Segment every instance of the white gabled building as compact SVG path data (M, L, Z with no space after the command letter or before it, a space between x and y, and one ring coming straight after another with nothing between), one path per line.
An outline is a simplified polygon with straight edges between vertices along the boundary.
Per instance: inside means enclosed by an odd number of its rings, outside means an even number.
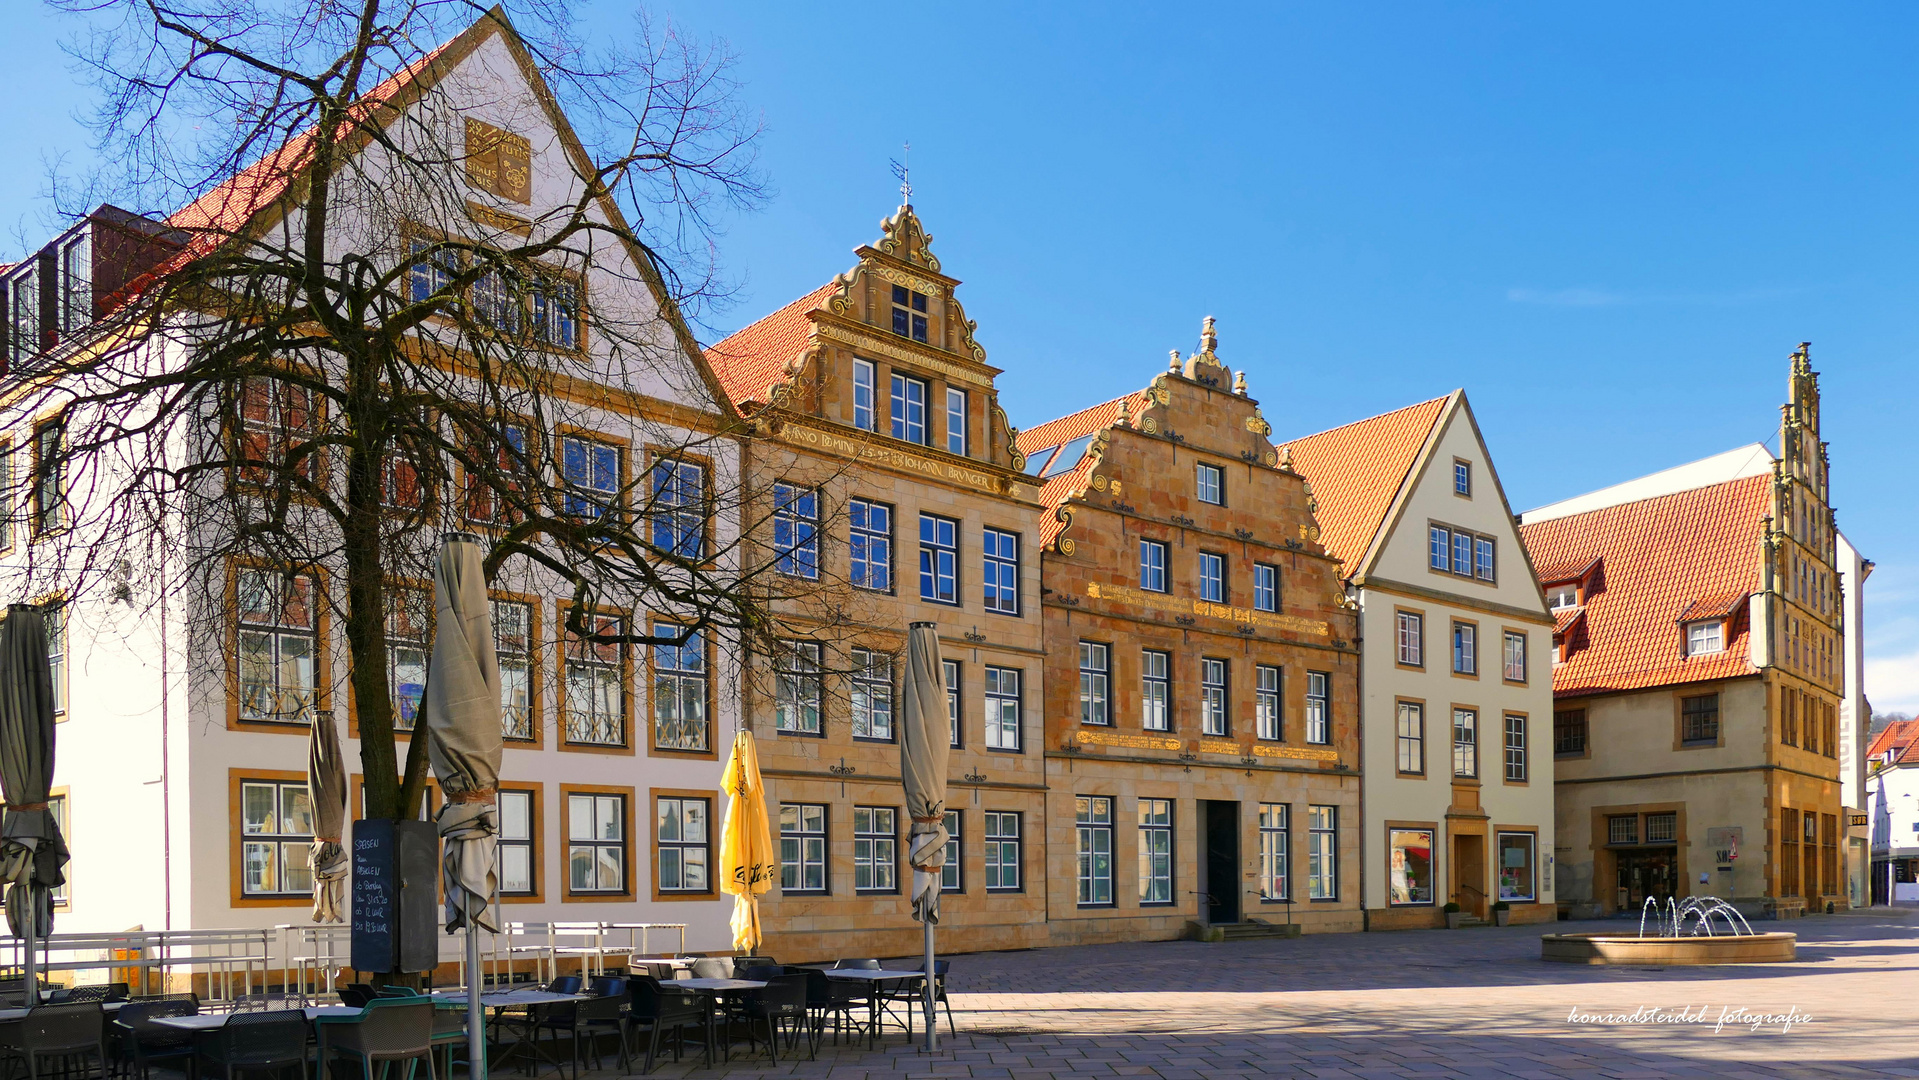
M1463 391L1280 445L1312 487L1325 550L1339 559L1361 617L1363 900L1369 930L1441 925L1446 903L1489 921L1494 904L1505 900L1514 923L1555 920L1553 888L1554 798L1551 659L1553 623L1483 439Z
M110 568L109 584L58 607L55 661L61 704L55 793L74 856L57 910L57 932L259 927L308 922L311 825L305 798L309 721L319 708L336 715L352 780L348 819L361 814L358 743L330 575L292 581L233 565L226 598L195 595L174 552L150 565ZM493 582L506 711L502 790L502 917L507 920L685 923L687 949L727 949L730 903L703 868L717 864L721 764L739 723L738 646L708 637L696 653L564 643L561 579L517 561ZM740 445L724 437L730 408L634 251L597 239L576 280L584 295L521 312L564 360L547 429L510 436L541 441L551 473L534 482L561 486L579 459L633 478L658 463L664 445L708 491L740 485ZM524 150L525 183L450 165L453 182L470 182L467 221L433 227L537 233L544 210L580 200L587 158L522 45L491 15L368 95L397 105L393 130L479 130ZM229 184L160 225L108 207L1 274L11 372L40 350L81 347L107 296L175 249L167 229L214 219L249 197ZM59 437L55 417L21 413L17 384L0 402L0 461L8 490L25 492L26 506L0 537L0 598L65 602L57 582L84 557L93 538L59 518L59 493L83 506L87 495L37 471L38 447ZM417 693L427 645L396 601L389 657L397 701ZM411 227L338 214L341 241L399 260ZM656 339L640 365L594 325L617 313L629 325L652 325ZM455 495L442 500L446 529L488 530L485 510ZM709 517L700 528L715 551L733 548L738 515ZM598 611L642 628L673 614L628 604ZM296 229L302 209L296 202L257 220L268 231ZM365 182L377 182L382 166L375 143L356 166ZM235 622L209 627L210 611L229 611ZM669 933L652 939L655 949L679 945ZM618 214L609 199L593 212Z

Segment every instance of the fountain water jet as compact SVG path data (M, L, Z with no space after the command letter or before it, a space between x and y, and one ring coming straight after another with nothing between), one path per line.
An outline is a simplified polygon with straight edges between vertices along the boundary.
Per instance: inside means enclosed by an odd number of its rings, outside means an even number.
M1735 907L1719 897L1687 897L1683 902L1668 897L1662 909L1659 899L1649 897L1642 906L1638 934L1551 934L1542 936L1542 960L1595 964L1681 965L1778 962L1796 960L1796 934L1754 931ZM1716 933L1715 918L1723 922L1725 933ZM1650 918L1653 934L1646 933Z

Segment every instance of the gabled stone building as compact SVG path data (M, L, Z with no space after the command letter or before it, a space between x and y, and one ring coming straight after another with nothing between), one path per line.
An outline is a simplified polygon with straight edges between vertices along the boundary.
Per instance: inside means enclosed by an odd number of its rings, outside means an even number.
M1335 561L1322 550L1307 483L1279 461L1257 403L1217 356L1213 319L1207 318L1199 351L1133 393L1038 426L1018 437L1028 473L1041 483L1046 677L1044 746L1048 804L1046 913L1055 943L1172 939L1196 924L1257 934L1259 921L1326 931L1359 929L1358 647Z
M797 585L783 655L751 658L745 712L756 737L782 859L782 879L762 901L767 951L783 961L911 954L921 939L901 883L909 879L895 709L905 630L915 620L937 622L944 660L952 734L947 825L951 834L940 947L961 952L1041 944L1049 885L1040 853L1044 813L1040 713L1043 677L1039 588L1037 484L1026 475L984 354L916 214L903 205L849 272L709 348L707 358L740 414L767 438L749 444L749 474L774 496L757 520L766 558Z

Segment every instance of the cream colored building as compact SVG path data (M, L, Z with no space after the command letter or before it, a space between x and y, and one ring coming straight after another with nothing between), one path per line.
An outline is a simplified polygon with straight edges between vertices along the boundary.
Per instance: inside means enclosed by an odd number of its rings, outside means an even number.
M1505 900L1515 922L1551 921L1556 916L1553 890L1552 619L1516 529L1515 519L1463 391L1288 443L1281 450L1312 485L1325 550L1339 558L1361 621L1362 897L1369 930L1441 925L1448 901L1472 917L1491 918L1494 904Z

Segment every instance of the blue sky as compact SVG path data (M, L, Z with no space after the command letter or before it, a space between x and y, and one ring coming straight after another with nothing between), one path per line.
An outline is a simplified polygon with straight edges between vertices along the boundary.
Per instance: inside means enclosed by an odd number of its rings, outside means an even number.
M1868 691L1879 708L1919 711L1919 491L1908 434L1918 383L1919 83L1909 73L1919 7L1850 6L1838 12L1773 5L1123 5L806 5L664 0L654 12L732 43L747 100L768 123L761 153L777 192L764 211L731 222L723 256L745 284L737 308L714 319L715 332L749 321L845 269L898 199L888 163L910 139L915 202L996 366L1007 411L1020 427L1136 387L1196 340L1201 316L1218 317L1222 358L1247 374L1279 436L1315 431L1465 386L1515 509L1524 509L1774 435L1790 349L1809 339L1823 385L1840 527L1879 566L1868 585ZM88 99L53 47L60 29L45 16L18 19L1 47L15 86L33 86L39 107L0 114L0 144L29 150L0 175L0 230L43 236L43 186L32 151L85 163L86 135L69 115ZM593 33L624 33L627 3L585 4Z

